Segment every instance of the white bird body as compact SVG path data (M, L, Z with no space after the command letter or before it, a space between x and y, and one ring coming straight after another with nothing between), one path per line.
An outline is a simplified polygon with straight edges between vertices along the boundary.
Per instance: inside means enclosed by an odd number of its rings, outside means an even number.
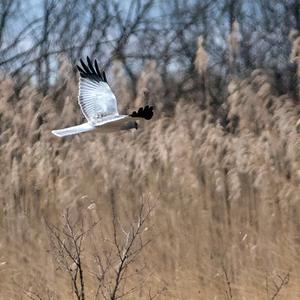
M63 137L97 129L103 133L108 133L121 130L128 130L133 128L137 129L138 125L133 118L143 118L149 120L153 117L153 107L146 106L136 111L129 115L119 115L117 107L117 102L116 98L108 84L106 78L105 73L99 71L98 65L95 59L94 67L88 57L87 58L88 66L81 60L82 69L79 65L77 67L80 73L79 93L78 102L82 112L88 122L83 124L62 129L54 130L51 132L58 137Z

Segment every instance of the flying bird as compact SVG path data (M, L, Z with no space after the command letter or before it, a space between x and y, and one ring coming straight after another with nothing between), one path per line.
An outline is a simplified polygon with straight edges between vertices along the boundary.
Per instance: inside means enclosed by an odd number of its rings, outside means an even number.
M97 61L96 59L93 65L89 57L87 57L87 65L80 58L81 66L76 65L79 72L80 72L79 91L78 103L87 122L79 125L51 131L56 136L61 137L68 136L97 129L105 133L122 130L137 129L138 125L136 119L143 119L150 120L153 115L153 106L146 105L145 107L142 107L128 115L120 115L118 112L117 101L115 96L107 82L107 79L104 71L100 71Z

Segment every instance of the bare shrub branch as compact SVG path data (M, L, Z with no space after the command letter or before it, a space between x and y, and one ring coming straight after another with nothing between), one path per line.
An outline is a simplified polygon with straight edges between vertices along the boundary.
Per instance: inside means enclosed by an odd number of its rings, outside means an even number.
M222 269L224 274L226 287L225 289L226 299L233 299L232 291L231 287L231 283L230 279L228 275L228 273L224 264L223 262L222 265Z
M282 289L288 285L290 277L290 275L291 274L287 273L282 276L277 274L277 276L272 278L271 279L271 284L269 283L270 279L268 275L266 275L266 287L267 299L270 300L274 300L279 294Z
M146 224L154 207L143 201L139 207L136 219L126 226L122 224L117 216L115 209L112 209L113 218L112 223L113 241L106 237L101 233L102 242L101 249L96 249L95 259L98 271L95 275L98 281L98 285L96 299L100 295L105 299L115 300L136 292L144 282L142 279L139 283L137 279L135 285L129 286L128 281L135 277L140 275L144 269L143 267L139 269L133 264L146 246L150 243L150 239L143 240L143 233L148 230Z
M85 231L84 226L84 222L78 218L74 221L71 221L71 217L68 208L63 217L63 228L61 229L54 225L47 222L46 223L49 232L49 236L54 256L60 268L68 274L71 280L73 289L76 296L78 300L85 300L84 287L84 276L82 260L83 245L82 244L85 237L92 229L96 224L95 223Z

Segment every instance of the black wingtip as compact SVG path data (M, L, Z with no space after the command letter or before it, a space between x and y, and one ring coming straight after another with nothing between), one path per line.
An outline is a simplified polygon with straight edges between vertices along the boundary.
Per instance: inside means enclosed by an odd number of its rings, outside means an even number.
M139 111L135 111L129 116L136 118L143 118L147 120L150 120L153 116L153 111L154 107L152 106L146 105L145 107L141 107L137 110Z
M101 77L101 72L100 72L97 60L95 58L94 63L96 72L99 77Z
M92 63L89 57L87 55L87 61L89 68L91 72L91 73L95 73L95 71Z
M106 77L105 71L104 70L102 74L103 76L104 82L107 82L107 78Z
M78 65L76 65L77 70L81 73L84 73L84 70Z
M84 78L88 78L97 82L107 82L106 76L104 71L102 72L101 73L98 65L97 60L94 60L94 66L89 56L86 57L87 64L84 62L82 58L80 58L80 60L81 66L77 65L76 66L79 72L80 72L80 76Z

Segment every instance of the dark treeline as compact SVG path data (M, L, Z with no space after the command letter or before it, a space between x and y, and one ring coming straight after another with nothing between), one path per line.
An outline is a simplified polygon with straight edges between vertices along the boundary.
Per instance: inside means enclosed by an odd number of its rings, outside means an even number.
M56 78L60 54L64 54L74 66L78 59L87 55L97 58L105 68L115 59L120 60L128 76L135 86L137 77L146 60L153 59L157 62L167 95L171 95L176 99L183 97L193 98L200 86L205 86L213 100L220 103L225 96L225 84L231 76L245 77L257 67L273 72L278 93L289 93L297 97L296 66L290 59L292 45L291 32L300 31L300 0L223 0L219 1L205 0L178 0L170 1L148 0L130 0L126 1L108 0L40 0L24 2L20 0L0 0L0 71L16 78L16 83L20 88L30 81L36 84L46 94ZM201 35L203 39L203 46L209 58L206 70L206 81L202 82L195 64L197 52L197 40Z

